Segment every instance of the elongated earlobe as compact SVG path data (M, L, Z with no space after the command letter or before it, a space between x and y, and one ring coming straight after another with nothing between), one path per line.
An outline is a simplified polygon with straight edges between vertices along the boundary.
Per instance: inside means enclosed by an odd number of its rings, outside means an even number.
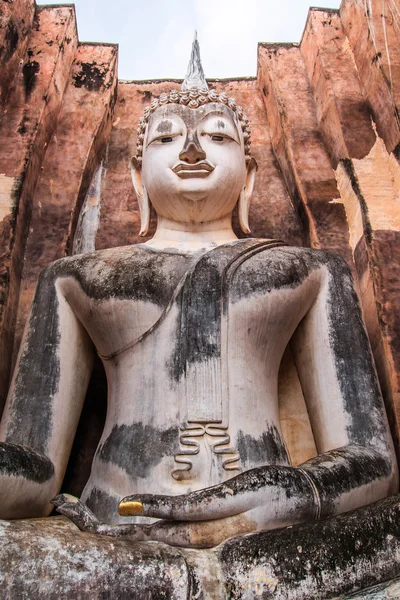
M250 197L246 193L246 187L243 187L239 197L238 206L238 215L240 227L243 232L247 234L251 232L249 225L249 211Z
M253 191L255 179L255 175L258 167L256 162L254 158L251 158L247 166L247 174L246 183L241 192L239 197L238 204L238 213L239 223L241 228L243 232L247 234L251 232L249 225L249 209L251 197Z
M146 188L142 185L141 168L134 157L131 162L131 167L130 167L133 186L135 191L136 197L138 202L141 220L141 225L139 235L142 237L146 235L148 231L150 222L150 203Z
M148 232L150 221L150 203L146 189L143 185L142 190L143 192L141 197L137 197L138 201L141 219L141 224L139 236L144 237Z

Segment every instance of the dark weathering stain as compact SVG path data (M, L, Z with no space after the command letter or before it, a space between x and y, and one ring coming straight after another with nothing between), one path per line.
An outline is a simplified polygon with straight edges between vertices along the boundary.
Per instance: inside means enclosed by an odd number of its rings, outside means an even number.
M221 313L226 290L225 281L227 268L261 242L255 239L249 239L226 245L220 246L201 256L196 263L190 275L186 279L179 298L181 314L180 319L180 330L177 336L173 355L169 365L172 380L179 381L186 369L186 365L220 358L221 352Z
M305 523L272 531L262 532L229 540L218 549L218 553L226 586L231 600L243 598L242 587L242 579L237 575L248 571L250 565L255 569L265 570L267 564L273 564L273 576L278 582L278 593L281 598L332 598L368 587L381 581L385 581L398 576L399 563L394 558L397 551L400 534L399 507L398 497L394 496L378 503L329 519L324 519L316 523ZM263 598L272 598L275 594L266 589ZM299 596L299 587L304 593Z
M28 101L36 84L37 74L40 70L40 66L38 62L30 60L24 64L22 71L24 84L25 96L25 100Z
M152 92L148 90L136 90L138 91L136 92L142 96L141 99L142 103L145 104L149 102L152 98ZM122 103L122 100L125 102L125 100L123 99L120 100Z
M44 483L50 479L54 473L54 467L51 461L46 457L37 453L30 449L16 444L0 442L0 473L11 476L18 476L37 483Z
M300 229L304 238L305 245L308 246L310 245L310 223L309 218L306 212L304 204L302 198L298 189L294 182L292 186L288 185L288 188L292 202L294 208L298 219L300 223ZM285 173L281 166L280 162L276 158L277 168ZM285 180L286 178L284 174Z
M58 389L60 373L58 350L60 337L59 328L58 301L55 289L55 281L51 271L47 269L41 273L32 306L28 336L23 351L13 393L11 408L11 421L8 429L6 441L28 446L40 452L46 453L52 425L52 405L53 397Z
M345 448L334 450L311 459L300 466L304 471L308 472L318 489L322 507L321 516L327 516L333 513L336 499L346 493L375 481L388 477L391 471L391 461L372 450L364 447L350 446Z
M205 256L198 263L192 276L190 289L186 290L190 295L185 322L183 326L186 340L186 360L191 363L204 361L220 355L220 328L221 306L221 281L219 269L210 256Z
M89 91L99 91L104 84L106 74L106 70L103 70L98 67L94 61L90 63L80 63L80 70L73 78L74 82L74 86L78 88L85 87Z
M173 427L163 431L141 423L137 423L130 425L115 425L105 442L101 445L97 454L103 461L115 464L126 471L133 478L145 478L151 473L152 469L160 463L164 456L172 457L179 451L179 427Z
M276 248L267 253L262 252L253 256L243 264L237 272L230 290L230 298L232 302L237 302L243 298L247 298L256 295L264 295L272 290L278 290L283 288L294 289L300 285L308 276L311 270L307 264L305 258L310 252L300 248L288 247L283 248Z
M26 134L28 130L27 125L29 122L29 117L27 116L25 110L22 118L20 122L17 130L20 135L24 135Z
M330 261L330 273L327 306L327 313L329 324L329 335L340 388L349 422L347 429L351 443L367 445L374 439L381 449L387 449L387 440L386 421L379 386L376 375L368 337L363 323L362 316L349 267L344 260L333 255L334 259Z
M118 516L118 508L120 499L101 490L94 488L91 492L85 503L101 522L110 522Z
M58 277L71 276L76 279L88 297L95 300L103 300L112 298L148 301L165 308L170 300L180 280L197 257L173 252L155 252L150 249L141 247L125 247L115 256L107 251L102 251L91 254L74 257L70 259L61 259L52 264L52 268Z
M6 62L12 57L18 45L19 37L18 29L14 22L10 18L7 28L3 44L0 48L0 57Z
M19 209L19 201L22 191L26 175L27 157L24 162L24 167L21 175L16 177L11 191L12 205L12 217L14 224L18 215Z
M162 120L158 125L156 131L162 133L170 133L172 130L172 122L169 120Z
M226 498L228 494L231 496L238 496L249 493L258 492L263 489L267 490L274 487L284 492L287 499L294 499L298 505L313 507L313 494L309 482L305 480L304 474L301 474L297 469L287 466L268 465L250 469L230 479L223 484L202 489L192 493L196 500L200 499L207 502L208 498ZM181 503L185 504L187 501L184 496L177 496L176 501L177 506ZM229 484L229 491L226 489Z
M351 159L342 159L342 164L350 181L353 190L357 197L361 207L361 213L365 235L368 243L370 243L372 235L372 230L368 215L368 206L362 193L354 168L353 163Z
M272 426L258 438L256 438L239 430L237 438L237 449L241 460L247 467L262 463L276 465L289 465L289 460L288 455L282 439L276 427Z
M186 371L186 364L220 357L220 340L221 288L220 274L218 265L214 264L212 254L202 257L197 263L191 276L187 278L178 298L178 304L180 312L180 328L176 336L174 351L168 365L170 373L172 379L178 382Z

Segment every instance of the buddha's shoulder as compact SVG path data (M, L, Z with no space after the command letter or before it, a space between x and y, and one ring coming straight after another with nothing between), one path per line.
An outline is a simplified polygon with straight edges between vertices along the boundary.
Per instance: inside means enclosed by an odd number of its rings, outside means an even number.
M63 277L70 275L83 277L88 279L122 275L125 270L138 272L142 270L155 269L159 270L164 268L167 270L178 263L191 263L190 256L174 251L155 251L143 244L133 245L99 250L89 253L76 255L59 259L49 264L42 272L42 276Z
M347 265L345 259L340 255L329 250L321 249L315 249L307 247L292 246L283 242L272 240L257 239L260 243L260 247L255 246L255 251L250 253L249 255L259 261L279 264L284 268L291 265L306 266L310 269L318 268L325 266L329 268L342 265ZM265 243L264 247L261 242Z
M142 244L107 249L60 259L48 265L40 275L39 283L55 285L59 281L71 278L75 281L88 297L95 299L103 299L111 297L145 299L154 302L164 302L169 299L179 280L191 265L193 258L178 252L156 252Z
M350 269L344 258L337 254L327 250L283 245L274 245L269 246L267 244L263 250L248 254L249 258L243 264L241 269L242 277L239 277L240 285L246 285L246 280L250 280L253 286L257 282L269 288L291 287L299 285L312 274L320 273L322 277L325 273L342 276L350 274Z

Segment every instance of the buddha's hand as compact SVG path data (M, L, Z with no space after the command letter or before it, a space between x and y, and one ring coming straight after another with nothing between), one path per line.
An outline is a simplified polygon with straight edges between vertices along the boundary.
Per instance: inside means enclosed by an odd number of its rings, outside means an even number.
M312 489L308 480L299 469L292 467L263 466L244 472L221 484L186 494L175 496L156 495L150 494L134 495L123 498L119 506L119 513L123 516L141 515L156 518L175 521L202 521L218 519L234 516L259 508L265 513L265 517L268 522L279 510L291 514L294 504L298 513L303 519L314 518L315 507Z
M57 512L69 518L81 531L85 531L91 533L96 533L101 523L90 509L82 502L77 498L69 494L59 494L50 501L56 508Z
M50 501L55 506L57 511L68 518L83 532L114 537L121 537L135 542L149 540L149 526L125 525L109 525L98 520L92 511L79 499L69 494L59 494Z

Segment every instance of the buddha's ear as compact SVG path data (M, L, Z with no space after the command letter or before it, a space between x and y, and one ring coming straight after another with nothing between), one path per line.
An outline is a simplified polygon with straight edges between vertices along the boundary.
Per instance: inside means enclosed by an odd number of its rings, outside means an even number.
M148 232L150 221L150 204L146 188L143 185L142 181L141 166L136 157L132 157L130 168L132 181L139 207L141 220L141 224L139 236L145 236Z
M249 225L249 209L250 201L254 186L256 172L258 168L255 158L251 157L247 165L247 173L245 186L243 188L239 197L238 207L238 211L239 223L241 228L244 233L251 233Z

